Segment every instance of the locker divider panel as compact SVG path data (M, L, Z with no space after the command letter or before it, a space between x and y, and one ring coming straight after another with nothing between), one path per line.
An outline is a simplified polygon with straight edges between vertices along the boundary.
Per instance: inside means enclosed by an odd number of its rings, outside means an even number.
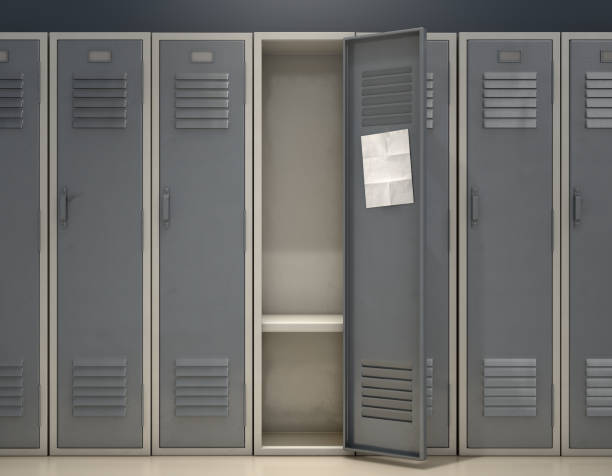
M608 337L612 331L611 321L602 315L602 309L610 308L609 285L612 281L608 256L608 245L612 230L609 224L609 214L612 204L608 181L610 168L606 151L612 128L612 59L612 35L604 33L580 34L563 34L564 70L564 158L564 266L564 424L563 454L612 455L612 346Z
M159 225L154 232L159 234L159 355L159 415L159 450L175 448L244 448L246 419L245 382L245 268L246 211L245 206L245 108L246 99L245 40L159 39L159 157Z
M47 280L46 275L47 243L46 238L47 216L46 210L47 154L46 81L47 49L46 34L1 33L0 38L0 49L3 59L0 63L0 144L3 154L0 188L5 209L0 260L3 264L0 279L0 434L0 455L21 455L46 454L47 365L46 350L47 316Z
M149 34L60 33L51 35L51 212L51 385L51 454L149 454L150 398L150 43Z
M461 203L460 229L463 240L459 266L462 271L460 290L461 393L464 397L461 410L461 454L557 454L559 445L558 405L559 379L559 219L558 106L559 84L558 34L484 34L461 34L461 77L465 79L462 86L461 105L460 199Z
M345 373L345 418L344 433L345 447L354 450L407 456L421 459L425 458L424 371L424 318L425 192L424 130L425 124L425 30L415 29L346 39L344 52L345 98L345 321L344 331ZM360 136L408 128L410 134L412 172L415 204L366 209ZM362 94L381 92L361 90L369 85L392 84L409 92L410 114L392 116L393 102L373 120L368 118L367 108L362 106Z

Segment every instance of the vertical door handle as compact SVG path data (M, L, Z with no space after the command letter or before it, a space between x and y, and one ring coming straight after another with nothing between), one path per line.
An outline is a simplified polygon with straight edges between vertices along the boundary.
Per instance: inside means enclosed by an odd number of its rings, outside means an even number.
M574 188L573 193L573 218L574 226L580 225L582 218L582 205L583 201L582 199L582 195L580 191Z
M479 220L479 193L477 189L471 188L470 211L471 209L471 225L474 226L478 224Z
M170 191L168 187L164 187L161 198L161 218L163 226L167 229L170 225Z
M59 219L60 225L64 228L68 226L68 188L64 186L60 191L58 207L59 209Z

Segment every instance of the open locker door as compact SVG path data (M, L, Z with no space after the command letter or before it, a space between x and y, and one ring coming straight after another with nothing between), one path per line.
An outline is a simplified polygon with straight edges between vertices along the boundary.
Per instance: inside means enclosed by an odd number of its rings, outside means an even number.
M425 29L408 30L348 38L344 42L345 188L345 306L344 313L345 405L344 445L347 449L425 459L424 313L425 175L424 151ZM367 208L361 140L363 136L408 130L413 193L413 203ZM387 138L383 138L389 156L397 152ZM397 190L397 184L388 181L388 190ZM391 193L391 204L396 203L397 194ZM386 159L387 166L394 160Z

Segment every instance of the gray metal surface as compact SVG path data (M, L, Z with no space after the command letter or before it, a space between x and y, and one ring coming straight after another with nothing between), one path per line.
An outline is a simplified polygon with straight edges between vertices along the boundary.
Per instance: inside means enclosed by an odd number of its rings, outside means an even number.
M426 41L426 69L427 73L426 96L426 118L425 141L427 168L426 180L427 234L425 265L425 304L426 312L425 327L426 383L427 447L447 448L449 444L449 237L449 76L449 43L444 40Z
M240 41L195 41L161 40L160 45L160 138L160 227L159 232L160 252L160 381L160 447L170 448L243 447L245 443L244 292L245 278L244 261L245 215L244 124L245 80L244 43ZM207 62L196 62L203 57Z
M552 250L553 240L553 161L552 40L469 40L467 54L467 188L468 211L467 238L467 388L468 448L552 448L553 336L552 291L553 273Z
M591 449L612 447L612 345L610 341L612 322L606 315L612 304L612 263L609 246L612 235L612 223L610 216L612 201L609 179L612 168L609 162L609 142L612 136L612 63L606 61L606 52L612 52L612 41L584 40L572 40L570 44L570 119L570 176L570 221L564 225L569 227L570 330L569 399L570 416L569 435L570 448Z
M57 322L58 428L57 443L59 448L139 448L143 445L142 422L143 311L142 306L142 193L143 187L142 40L59 40L57 56L57 116L51 119L57 121L57 189L50 192L58 195L57 269ZM112 60L108 62L89 62L90 51L110 51Z
M0 448L39 448L39 440L40 305L39 238L39 169L40 155L39 40L0 40L0 50L7 52L8 62L0 62L0 146L1 150L0 195L3 206L3 223L0 233L0 318Z
M345 433L345 446L351 449L392 454L421 458L425 457L423 381L424 365L424 314L425 200L424 125L425 32L422 28L378 35L371 35L347 39L344 44L345 104ZM364 135L409 128L415 204L366 209L360 136ZM366 97L385 101L372 121ZM411 112L395 115L396 106L411 108Z

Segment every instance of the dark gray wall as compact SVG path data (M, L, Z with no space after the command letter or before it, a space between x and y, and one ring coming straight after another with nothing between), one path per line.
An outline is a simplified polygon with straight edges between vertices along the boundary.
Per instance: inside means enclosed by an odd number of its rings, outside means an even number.
M4 0L0 23L0 31L151 31L155 32L290 31L378 31L423 26L432 31L612 31L612 3L608 0L585 0L581 1L559 0L296 0L45 0Z

